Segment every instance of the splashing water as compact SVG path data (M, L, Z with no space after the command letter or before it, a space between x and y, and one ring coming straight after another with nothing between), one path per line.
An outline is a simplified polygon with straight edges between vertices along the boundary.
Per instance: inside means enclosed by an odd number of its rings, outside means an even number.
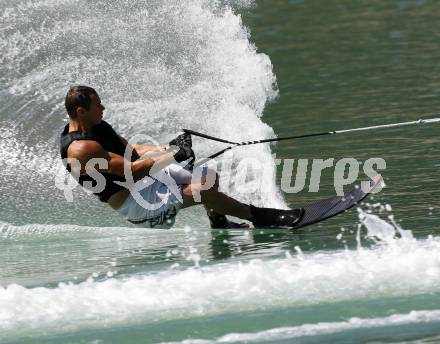
M388 215L389 223L381 219L379 216L365 212L362 209L358 208L359 219L361 224L358 228L358 244L360 244L359 237L360 229L362 224L366 228L367 232L364 238L368 238L374 241L376 244L381 243L392 244L396 243L396 238L399 237L404 240L409 241L414 241L415 239L411 231L402 229L396 222L393 215Z
M252 5L250 1L216 2L203 0L189 1L144 2L120 1L111 4L104 1L65 0L61 1L40 0L36 1L5 2L1 3L0 58L0 114L0 132L8 133L8 139L1 148L0 165L4 167L0 173L4 187L0 201L18 197L21 193L34 187L35 191L27 201L32 203L32 197L57 199L52 206L54 219L71 206L64 201L63 192L55 187L54 175L62 171L58 155L58 135L67 117L63 108L63 100L68 87L73 84L87 84L96 88L107 108L105 118L127 139L136 134L143 134L165 143L185 127L239 141L257 137L269 137L274 135L273 130L261 121L265 105L277 97L278 93L271 63L266 55L259 53L249 40L249 32L231 6L245 7ZM229 194L242 200L277 207L286 206L274 182L274 165L269 147L261 145L237 151L222 160L233 168L223 168L222 174L227 184ZM266 186L245 194L235 173L238 162L245 156L257 156L265 170L249 166L247 179ZM216 143L195 139L194 146L199 159L221 147ZM3 220L14 223L14 216L12 209L1 216ZM24 206L28 221L32 219L32 210ZM17 168L22 170L19 179L12 178ZM34 222L42 220L40 214L34 214ZM75 200L78 205L85 197L77 196Z

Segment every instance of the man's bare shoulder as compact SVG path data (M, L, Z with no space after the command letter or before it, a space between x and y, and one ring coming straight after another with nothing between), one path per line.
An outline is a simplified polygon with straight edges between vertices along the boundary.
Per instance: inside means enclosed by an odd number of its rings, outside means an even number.
M108 159L108 152L103 148L101 144L96 141L90 140L78 140L71 143L68 149L67 153L69 158L75 158L81 160L88 160L94 158L103 158Z

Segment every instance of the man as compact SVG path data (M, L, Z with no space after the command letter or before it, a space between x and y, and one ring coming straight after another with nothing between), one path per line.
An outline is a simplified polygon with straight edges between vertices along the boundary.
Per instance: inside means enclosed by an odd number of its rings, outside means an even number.
M61 134L61 155L69 172L73 174L81 185L93 191L101 201L107 203L132 223L150 227L170 227L174 222L175 217L180 209L189 207L202 203L207 210L213 227L226 228L232 224L226 220L225 214L251 221L257 227L293 227L301 215L300 211L260 208L244 204L218 191L218 175L212 170L197 171L202 177L195 181L192 172L176 163L190 162L194 160L191 137L185 134L179 136L168 144L156 145L138 144L131 146L126 139L118 135L108 123L102 120L104 108L96 91L89 86L76 86L69 89L64 103L70 120ZM144 188L139 190L130 186L128 182L131 178L135 182L142 181ZM214 178L211 188L206 188L207 176ZM176 183L166 183L168 179ZM201 195L198 203L196 195ZM177 185L174 191L171 184Z

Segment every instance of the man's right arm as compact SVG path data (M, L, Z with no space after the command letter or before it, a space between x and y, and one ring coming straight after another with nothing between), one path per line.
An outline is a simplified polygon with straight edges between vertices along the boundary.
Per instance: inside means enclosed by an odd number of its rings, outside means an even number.
M104 172L124 177L125 176L125 172L124 168L127 168L131 171L134 181L140 180L149 174L153 166L156 171L164 168L168 165L176 161L174 158L174 153L171 151L167 151L162 154L140 159L133 162L129 161L122 156L106 151L98 142L90 140L73 141L68 148L68 159L75 159L80 162L81 167L80 174L86 174L86 164L92 159L104 159L107 163L107 168L101 168L97 163L94 167L97 171ZM74 165L75 164L71 164L73 169Z

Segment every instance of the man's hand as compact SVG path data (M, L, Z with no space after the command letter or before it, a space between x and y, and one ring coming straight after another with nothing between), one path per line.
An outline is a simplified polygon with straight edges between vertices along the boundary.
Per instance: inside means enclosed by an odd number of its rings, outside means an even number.
M179 147L188 146L191 148L192 148L192 139L190 134L184 133L174 138L176 139L171 140L169 143L170 146L175 146Z
M195 155L193 150L192 149L192 139L190 134L184 133L169 142L170 146L176 146L180 149L174 154L174 159L179 163L186 160L191 159L189 163L189 167L193 165L195 159Z
M191 158L190 162L189 160L189 166L190 164L191 166L195 159L195 155L193 151L190 147L186 146L182 146L184 147L180 147L178 151L174 154L174 158L177 162L181 163L180 162L187 160Z

